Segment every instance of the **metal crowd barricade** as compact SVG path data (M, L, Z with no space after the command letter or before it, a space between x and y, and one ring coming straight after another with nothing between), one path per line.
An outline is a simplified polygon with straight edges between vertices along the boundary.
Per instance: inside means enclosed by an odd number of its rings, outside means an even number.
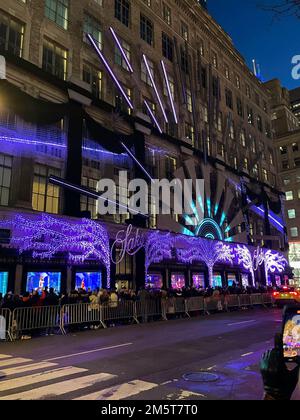
M240 300L238 295L227 295L225 298L226 306L227 310L230 309L235 308L239 308L240 306Z
M97 324L101 325L105 328L107 327L103 321L102 312L102 308L100 305L96 305L87 303L85 304L77 304L65 305L62 309L61 317L62 319L62 330L64 334L66 333L65 328L67 326L85 325Z
M0 334L3 332L3 337L0 335L0 340L6 340L7 338L11 341L12 341L11 328L12 314L10 310L8 309L0 309Z
M102 325L106 325L107 322L112 321L135 321L138 325L139 321L138 319L136 303L132 301L121 301L119 302L106 304L101 306L101 317L102 315L101 321Z
M205 310L204 297L191 297L186 300L187 310L187 311L189 314L195 312L204 312Z
M265 294L261 295L263 296L263 303L265 306L270 305L272 305L273 306L275 302L274 301L272 294Z
M164 310L163 303L161 299L157 298L158 299L150 299L139 301L136 302L136 318L141 319L145 322L149 321L149 317L153 319L155 317L161 318L162 317L164 318L163 313L164 315Z
M252 306L264 306L264 302L263 295L261 294L254 294L250 295L251 297L251 302Z
M11 323L11 334L13 339L17 339L24 332L30 332L35 330L50 329L58 328L61 329L61 315L60 310L62 309L58 306L46 306L42 307L17 308L13 311Z
M240 307L244 308L252 306L251 297L251 295L245 294L243 295L239 295L239 301Z
M184 314L190 317L189 312L188 314L186 300L185 298L178 297L176 298L175 299L175 313L178 314Z
M224 299L223 301L221 297L207 297L209 298L205 298L205 303L204 308L205 306L205 312L208 314L213 311L216 312L222 311L224 307Z

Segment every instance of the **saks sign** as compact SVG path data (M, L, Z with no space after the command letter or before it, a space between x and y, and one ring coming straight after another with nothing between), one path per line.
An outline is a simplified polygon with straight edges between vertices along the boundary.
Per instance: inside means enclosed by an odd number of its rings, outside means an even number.
M117 233L115 242L113 244L111 250L111 261L116 265L122 262L126 255L126 254L132 256L136 255L145 245L146 240L145 235L141 233L140 229L134 229L132 225L129 225L127 229L121 230Z

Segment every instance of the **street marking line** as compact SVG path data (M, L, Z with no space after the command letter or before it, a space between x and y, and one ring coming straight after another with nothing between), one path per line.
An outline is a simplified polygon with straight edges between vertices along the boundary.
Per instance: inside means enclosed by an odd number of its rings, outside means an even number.
M159 386L159 385L153 383L137 380L131 382L125 383L115 386L96 392L74 399L77 400L91 401L114 400L122 400L129 397L135 396L143 392L148 391L155 388Z
M61 382L23 392L10 395L4 397L0 397L0 400L38 400L50 398L53 398L84 389L92 386L101 382L107 381L116 377L117 376L105 373L101 373L99 374L91 375Z
M63 359L70 358L77 356L90 354L98 352L120 348L127 347L133 345L133 343L126 343L124 344L113 346L97 349L89 351L72 354L68 355L60 356L58 357L45 360L43 361L46 362L50 362Z
M14 356L8 355L6 355L0 354L0 360L4 359L8 359L13 357Z
M251 321L247 321L239 322L235 323L227 324L227 326L234 326L246 324L253 323L257 322L257 320L249 320Z
M251 352L241 355L241 357L246 357L254 354L254 352Z
M45 369L53 367L58 366L58 364L52 363L45 363L41 362L43 363L37 363L18 367L2 369L0 371L0 380L3 375L5 376L9 376L17 374L26 373L31 371L35 371L43 369Z
M0 361L0 368L2 367L15 365L27 363L33 362L33 360L32 359L18 358L10 358L12 359L4 360Z
M207 371L210 371L217 367L217 365L215 365L213 366L208 368Z
M72 367L66 367L64 368L56 369L54 370L37 374L21 377L0 382L0 392L8 391L19 388L23 387L53 380L69 376L78 374L83 373L88 371L87 369Z

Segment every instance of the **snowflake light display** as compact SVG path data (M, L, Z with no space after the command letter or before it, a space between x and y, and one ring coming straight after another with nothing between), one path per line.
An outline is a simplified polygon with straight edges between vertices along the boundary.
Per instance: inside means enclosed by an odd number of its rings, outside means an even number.
M186 240L189 248L185 250L185 249L178 250L178 259L182 262L191 264L197 261L201 261L205 263L208 269L209 273L209 282L212 287L213 285L213 270L216 263L221 262L228 263L232 264L234 260L235 256L230 245L225 244L221 242L217 242L210 240L195 238L190 239Z
M146 241L145 245L146 263L145 261L146 275L147 278L149 268L152 264L156 264L168 259L170 260L172 257L172 249L174 245L174 240L170 233L166 234L162 234L158 231L150 233Z
M287 259L281 254L273 251L271 250L267 250L264 255L264 259L265 271L266 281L269 282L269 274L272 273L283 273L288 263Z
M107 271L107 287L110 288L110 258L109 237L106 229L100 224L88 219L83 219L74 222L52 217L48 215L44 214L33 218L16 215L12 220L0 222L0 226L8 227L12 230L11 245L19 250L20 254L28 251L32 252L33 258L46 259L50 259L61 253L67 253L70 264L82 264L88 260L96 260L104 265Z
M235 252L238 259L238 264L241 266L246 270L250 272L252 279L252 284L255 285L255 281L254 264L252 255L249 249L245 246L237 245L235 249Z

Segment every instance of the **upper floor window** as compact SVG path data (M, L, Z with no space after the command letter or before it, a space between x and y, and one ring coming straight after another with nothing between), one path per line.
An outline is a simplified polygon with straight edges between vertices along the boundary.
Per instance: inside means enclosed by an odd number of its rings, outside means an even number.
M150 86L152 86L152 83L150 78L145 64L143 60L141 66L141 77L142 81L146 83ZM154 74L154 64L151 60L147 59L148 63L151 75L153 75L152 76L154 80L155 75Z
M84 63L83 65L82 80L86 83L90 85L93 96L97 97L99 99L101 98L102 92L102 72L95 68L91 65Z
M61 79L66 80L67 74L67 62L68 52L64 49L56 44L44 39L43 52L43 68L44 70Z
M184 40L187 42L189 41L189 29L186 23L182 22L181 25L181 34Z
M115 17L120 21L126 26L129 27L130 19L130 2L127 0L115 0Z
M174 53L173 41L167 34L163 33L162 34L162 50L163 56L167 58L168 60L173 61L173 51Z
M171 8L167 5L164 3L163 4L163 18L165 22L169 25L171 25L172 21L172 19Z
M19 57L22 57L23 46L24 38L24 34L25 26L20 22L16 20L8 15L4 14L0 14L0 48L5 50Z
M11 185L12 163L12 157L2 154L0 154L0 205L3 206L8 206L9 204L10 189Z
M231 108L232 110L233 108L233 95L231 90L227 89L226 88L225 93L226 103L227 107Z
M84 42L88 42L86 35L88 34L92 35L94 39L98 44L99 48L102 49L102 35L101 26L99 22L94 18L91 16L85 13L83 27L84 38Z
M140 17L140 35L142 39L152 46L154 42L154 26L151 20L142 15Z
M212 57L212 61L213 67L217 69L218 67L218 58L216 53L213 53Z
M80 198L81 210L83 212L90 212L91 216L92 219L96 219L98 214L97 209L97 200L95 200L86 196L81 196ZM98 180L92 178L88 178L83 176L82 179L82 186L89 188L90 190L97 191L97 188Z
M53 21L58 25L65 29L66 31L68 28L68 16L69 0L46 0L45 3L45 13L46 17Z
M55 214L59 214L59 205L60 191L59 187L53 185L48 182L49 177L52 175L57 176L61 176L60 170L48 167L43 165L37 164L34 168L34 178L33 187L32 204L33 210L37 211L50 213Z
M181 68L184 73L188 74L189 72L189 59L188 54L186 50L187 49L181 48Z
M115 46L115 63L117 64L121 67L126 70L129 70L128 67L127 63L122 54L118 46ZM121 45L126 56L129 62L131 61L131 48L129 44L125 41L124 40L120 40Z

